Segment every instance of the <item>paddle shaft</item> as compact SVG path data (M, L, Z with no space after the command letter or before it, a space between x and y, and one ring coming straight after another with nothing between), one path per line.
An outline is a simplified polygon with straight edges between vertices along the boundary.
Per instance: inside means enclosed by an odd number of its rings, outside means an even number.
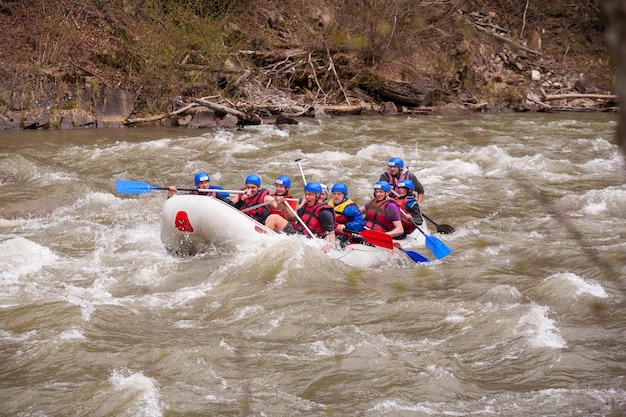
M220 193L246 194L245 193L245 191L241 190L230 190L216 189L212 189L180 188L176 187L177 191L195 191L201 193L213 193L211 192ZM154 187L153 190L169 190L169 188L165 187Z
M453 233L455 231L454 227L451 226L446 224L442 224L440 225L435 222L426 215L420 210L421 216L423 217L437 227L437 231L438 233L449 234ZM391 191L394 195L398 197L400 195L393 189L391 189Z
M297 213L297 211L292 208L291 205L287 204L288 209L289 209L294 216L295 216L298 221L304 228L309 234L311 237L315 237L315 236L309 228L300 217Z
M437 232L446 234L450 234L454 232L455 231L454 227L451 226L446 224L438 224L431 219L426 215L422 212L422 216L427 220L433 224L437 228Z
M277 201L274 199L272 199L265 202L257 204L253 206L245 208L246 209L240 210L244 213L248 213L247 212L255 209L261 207L265 206L274 202L275 201ZM298 201L297 199L293 198L286 198L283 200L288 201Z
M294 161L297 162L297 163L299 167L300 171L304 184L305 186L307 183L302 167L301 162L301 158L299 158Z
M153 186L147 183L139 181L120 180L116 180L115 183L117 193L124 194L141 194L150 192L156 190L169 190L169 187ZM210 188L205 191L202 189L181 188L180 191L196 191L209 193L212 192L219 192L239 194L244 193L246 191L238 190L224 190L217 188Z

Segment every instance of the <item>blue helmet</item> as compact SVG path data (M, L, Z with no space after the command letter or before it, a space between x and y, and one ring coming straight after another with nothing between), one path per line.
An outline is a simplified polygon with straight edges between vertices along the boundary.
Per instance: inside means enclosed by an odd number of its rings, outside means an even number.
M344 198L345 196L347 199L348 194L348 190L347 186L343 183L338 183L333 185L331 192L340 192L344 194Z
M403 160L399 158L395 157L394 157L390 159L388 163L388 166L394 166L398 167L402 169L404 166Z
M290 188L291 182L289 177L287 176L282 175L276 178L275 184L279 185L283 185L287 188Z
M254 174L250 174L252 175L247 176L245 180L245 184L253 184L259 187L261 187L261 179L258 175Z
M318 182L310 182L305 185L304 190L306 192L311 192L315 194L322 194L322 187L320 183Z
M210 181L210 178L208 174L204 172L200 172L195 175L194 180L196 187L200 182L205 181Z
M398 187L403 187L408 189L409 190L414 190L415 188L414 184L411 180L407 179L400 181L397 186Z
M381 189L387 192L390 192L391 190L390 184L386 181L379 181L374 184L374 189Z

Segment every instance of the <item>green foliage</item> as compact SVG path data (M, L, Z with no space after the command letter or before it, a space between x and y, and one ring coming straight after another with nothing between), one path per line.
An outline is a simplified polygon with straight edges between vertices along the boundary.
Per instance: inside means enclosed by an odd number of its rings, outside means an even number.
M375 66L380 63L392 60L400 56L409 54L416 49L415 35L427 28L425 15L432 13L429 2L410 0L370 0L364 1L346 2L337 7L335 25L329 37L337 49L349 51L357 51L367 65Z
M116 71L132 79L134 84L143 85L138 97L139 105L149 113L165 111L169 104L168 98L181 94L190 85L198 85L205 96L215 84L209 86L210 77L206 76L205 71L220 67L227 52L222 42L222 20L231 11L234 1L211 2L204 0L142 0L132 25L128 25L123 35L123 47L105 57Z
M74 109L78 107L77 101L75 100L71 100L63 105L62 109L65 110L70 110Z

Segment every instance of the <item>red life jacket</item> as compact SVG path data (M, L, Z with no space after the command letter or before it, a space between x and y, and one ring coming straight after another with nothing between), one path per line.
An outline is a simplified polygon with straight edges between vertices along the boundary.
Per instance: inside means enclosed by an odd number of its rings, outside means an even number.
M242 200L241 197L243 195L239 195L239 200L243 202L242 206L237 208L242 211L247 208L263 203L265 196L269 195L269 189L262 188L252 197L247 197ZM258 207L245 213L257 221L263 223L269 214L268 206L261 206L263 207Z
M398 178L395 177L391 175L390 171L386 171L385 174L387 175L388 179L387 181L390 185L393 190L397 190L397 186L400 181L405 180L411 180L410 176L411 174L407 168L406 172L402 172Z
M285 215L283 210L273 208L273 207L268 206L268 208L271 214L277 214L285 218ZM297 206L295 201L286 201L287 205L288 204L295 210ZM287 194L281 197L288 198L294 198L289 194ZM274 197L276 195L274 194L269 194Z
M391 231L396 227L393 224L388 218L385 210L388 204L392 203L395 204L392 200L386 199L379 201L375 199L368 204L365 216L366 227L372 230L384 232Z
M324 230L320 221L319 217L322 210L330 210L334 218L334 211L331 206L323 203L318 203L312 207L306 204L297 211L301 219L316 236L323 239L329 231ZM294 226L306 235L308 234L302 225L298 221Z
M416 231L416 226L411 222L403 217L401 217L402 226L403 226L405 232L408 233L412 233L415 229ZM409 200L408 199L399 197L394 201L398 206L403 214L406 213L406 205Z

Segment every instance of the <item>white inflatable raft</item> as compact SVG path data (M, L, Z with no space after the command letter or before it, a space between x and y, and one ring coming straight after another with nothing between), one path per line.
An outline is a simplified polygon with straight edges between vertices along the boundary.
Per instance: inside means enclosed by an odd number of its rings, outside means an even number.
M168 251L180 255L192 255L206 250L212 245L235 247L243 242L251 242L276 233L230 205L214 197L191 195L175 195L167 200L163 207L161 215L161 240ZM342 248L333 249L328 253L329 257L339 260L351 266L362 268L367 268L380 263L400 253L399 249L390 250L386 248L364 244L349 244ZM424 236L417 230L401 241L403 249L424 246ZM424 222L422 230L428 233Z

